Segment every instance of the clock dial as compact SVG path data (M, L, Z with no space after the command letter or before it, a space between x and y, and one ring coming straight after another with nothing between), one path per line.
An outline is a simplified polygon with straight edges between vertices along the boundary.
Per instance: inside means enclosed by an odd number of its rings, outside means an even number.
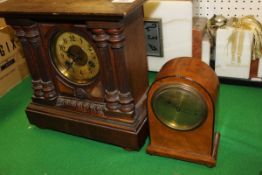
M72 81L76 83L83 84L87 83L95 77L99 72L99 63L97 55L94 49L90 43L86 39L80 35L72 32L64 32L58 34L55 39L54 45L53 46L52 55L54 63L60 73L67 78Z
M152 106L157 118L166 125L174 129L181 130L190 130L200 125L205 119L207 115L207 107L205 102L201 95L193 88L183 84L175 84L177 85L167 86L159 89L155 94L152 102Z

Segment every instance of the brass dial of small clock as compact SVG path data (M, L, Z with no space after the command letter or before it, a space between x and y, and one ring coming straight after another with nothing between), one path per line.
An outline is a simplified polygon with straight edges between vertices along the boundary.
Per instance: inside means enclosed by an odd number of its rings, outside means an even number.
M155 93L152 100L152 104L153 110L157 118L163 123L169 127L173 129L180 130L189 130L193 129L197 127L206 119L207 115L207 106L202 96L194 88L184 84L173 84L175 85L166 86L158 89Z
M60 73L67 78L72 81L76 83L83 84L87 83L95 77L99 72L99 64L98 57L95 50L89 42L82 36L76 33L72 32L63 32L56 35L54 44L51 52L53 59L55 65Z

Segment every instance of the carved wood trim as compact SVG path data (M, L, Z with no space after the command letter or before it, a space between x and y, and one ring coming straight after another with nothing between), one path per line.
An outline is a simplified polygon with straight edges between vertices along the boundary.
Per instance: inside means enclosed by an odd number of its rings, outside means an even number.
M101 103L95 103L91 101L85 100L74 99L60 96L57 100L57 104L55 105L59 106L72 108L77 111L82 112L104 116L105 105Z
M55 89L55 87L52 81L48 81L46 82L42 82L43 86L43 90L45 99L52 100L56 98L57 96Z
M44 95L43 90L43 86L41 80L32 80L33 97L31 98L36 99L43 99Z

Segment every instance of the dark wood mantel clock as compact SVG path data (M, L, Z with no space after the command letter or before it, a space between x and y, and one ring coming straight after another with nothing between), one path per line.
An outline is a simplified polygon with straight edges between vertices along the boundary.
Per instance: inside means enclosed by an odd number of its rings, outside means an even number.
M6 0L0 4L0 16L5 17L7 23L14 28L22 43L32 78L32 85L33 91L32 102L28 105L26 112L30 122L42 128L47 128L85 137L123 147L127 149L136 150L142 146L147 135L146 102L146 95L148 87L146 52L144 37L143 11L142 7L144 0L65 0L61 1L47 0L21 1L17 0Z

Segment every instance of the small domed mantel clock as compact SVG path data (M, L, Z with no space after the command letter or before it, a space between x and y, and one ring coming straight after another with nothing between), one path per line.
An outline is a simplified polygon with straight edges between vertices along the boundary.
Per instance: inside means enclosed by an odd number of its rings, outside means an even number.
M216 165L216 160L220 135L218 132L214 133L215 111L215 105L217 98L219 87L219 82L218 78L212 69L206 64L199 59L190 57L182 57L178 58L172 59L165 64L157 75L156 79L149 89L148 96L148 110L150 139L150 143L147 149L147 153L190 161L206 165L212 167Z
M5 17L7 23L14 28L22 43L32 78L33 95L32 100L26 110L28 118L31 123L43 128L48 128L120 146L128 149L137 150L142 146L147 135L146 102L146 94L148 87L146 52L144 37L142 0L121 1L109 0L65 0L61 2L50 0L36 0L32 2L15 0L8 0L0 4L0 16Z

